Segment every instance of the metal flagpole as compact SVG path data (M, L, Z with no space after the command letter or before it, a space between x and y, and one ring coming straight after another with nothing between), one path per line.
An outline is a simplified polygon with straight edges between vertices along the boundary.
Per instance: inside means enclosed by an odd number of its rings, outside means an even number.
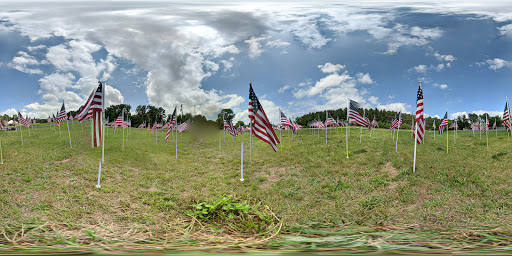
M20 125L20 127L21 141L23 146L23 139L22 132L21 123L19 122L20 120L19 119L19 115L18 118L18 122ZM19 114L19 109L18 112Z
M455 124L454 129L454 144L456 144L457 130L457 122L458 121L454 120Z
M486 133L487 147L488 149L488 138L489 128L487 126L487 120L488 120L486 115L486 123L485 121L486 129Z
M497 123L497 118L495 118L495 122L496 126L495 128L496 132L496 138L497 136L497 126L498 128Z
M101 187L100 184L101 170L101 163L100 161L99 165L98 180L98 184L97 182L96 188L100 188Z
M157 139L158 135L157 137L158 133L158 125L157 125L155 133L155 141L157 146ZM157 121L157 117L156 115L155 122L156 124Z
M413 169L413 173L415 173L416 158L417 146L417 121L415 124L414 141L414 152ZM435 130L434 133L435 135Z
M327 117L328 119L327 114L327 110L326 112L326 123L325 121L326 125L325 124L326 128L326 146L327 144Z
M122 126L124 126L124 107L122 110ZM123 129L123 142L122 149L124 152L124 142L125 144L124 139L124 127L122 127Z
M101 115L102 129L101 133L102 139L102 162L104 162L104 147L105 129L106 123L104 123L105 119L104 102L105 97L105 93L104 93L106 88L102 88L102 111ZM107 128L107 132L108 134L108 130ZM108 119L107 122L108 124Z
M252 120L248 120L250 121L250 162L252 165L252 152L253 142L253 138L252 134L253 134L252 124Z
M243 174L243 140L241 143L241 177L240 181L244 181Z
M0 140L0 162L1 160L0 164L3 164L3 153L1 143L1 138Z
M435 132L436 134L435 125L435 119L433 120L434 124L434 132L433 130L434 134L434 141L435 139Z
M72 147L70 135L69 124L68 125L69 121L68 119L66 123L67 124L68 134L69 139L70 143L70 147L72 150Z
M350 99L348 99L349 106L347 108L347 122L348 127L344 128L346 129L346 142L347 154L347 158L349 158L348 151L348 134L350 126L349 115Z
M482 131L481 133L482 128L481 127L481 122L479 117L479 127L480 139L481 141L481 135Z
M175 129L176 127L175 131L176 129L175 133L176 131L176 136L175 140L176 138L175 143L176 141L175 148L175 152L176 156L175 156L177 160L177 158L178 154L176 153L178 152L177 149L178 136L177 131L178 133L177 126L177 121L176 119Z
M400 126L400 121L398 121L398 127L396 139L396 150L394 151L398 152L397 151L398 138ZM401 117L402 116L398 117L401 118Z
M60 137L61 139L61 135L60 122L59 124L59 131Z
M447 136L447 155L448 153L448 139L449 135L448 122L446 126Z

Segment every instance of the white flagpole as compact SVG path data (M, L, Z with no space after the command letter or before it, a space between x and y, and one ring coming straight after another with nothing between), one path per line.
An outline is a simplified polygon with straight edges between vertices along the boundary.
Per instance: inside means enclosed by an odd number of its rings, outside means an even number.
M479 119L479 127L480 139L481 141L481 132L482 134L481 130L482 130L481 126L480 117Z
M104 134L105 130L105 123L103 123L103 122L105 118L105 111L102 111L101 117L102 125L102 129L101 133L102 137L102 162L104 162L104 144L105 132ZM103 103L102 106L104 106ZM103 96L102 98L104 98Z
M62 123L59 123L59 129L60 139L61 137L61 133L60 124Z
M362 136L362 125L360 128L361 133L360 131L360 142L361 144Z
M458 121L454 120L455 121L454 132L454 144L456 144L457 130L457 122Z
M347 108L347 119L348 127L346 127L346 142L347 154L347 158L349 158L348 151L349 144L348 143L348 134L350 126L349 116L350 100L349 98L348 100L349 106Z
M398 136L399 134L400 124L398 121L398 127L396 139L396 150L395 150L397 153Z
M253 134L252 124L252 120L248 120L250 121L250 162L252 165L252 151L253 143L253 139L252 132Z
M124 138L124 127L122 127L123 131L123 138L122 151L124 151L124 147L125 143ZM124 107L122 110L122 126L124 126Z
M495 126L496 134L496 138L497 136L497 126L498 128L497 123L496 117L495 119L496 128Z
M243 140L241 143L241 177L240 181L244 181L243 174Z
M283 151L282 148L282 143L283 145L282 138L282 129L280 129L280 140L281 144L280 142L281 146L281 156Z
M449 128L448 124L446 125L447 137L447 155L448 153L448 143L449 131L448 127Z
M101 170L101 161L99 164L98 179L98 181L96 187L96 188L100 188L101 187L100 184Z
M327 110L326 112L326 123L325 121L326 125L325 124L326 128L326 146L327 144L327 117L328 119L327 114Z
M485 121L486 129L486 133L487 147L488 149L488 138L489 128L487 126L487 120L488 120L486 115L486 123Z
M18 123L20 124L20 128L21 140L23 146L23 141L22 130L21 123L19 121L19 115L18 117Z
M435 135L436 131L435 126L435 119L433 120L434 124L434 132L433 130L434 134L434 141L435 139Z
M66 125L67 123L68 135L70 143L70 147L72 150L72 147L70 135L69 124L69 120L67 120Z
M3 153L1 143L1 138L0 141L0 162L1 160L0 164L4 165L3 164Z
M415 173L416 158L417 142L417 121L415 125L414 140L414 152L413 169L413 173ZM434 133L435 135L435 130Z
M175 148L175 152L176 156L175 156L177 160L177 158L178 154L176 153L178 152L177 149L178 136L177 131L178 133L177 126L177 117L176 120L175 129L176 127L175 131L176 129L176 136L175 140L176 138L175 143L176 141Z

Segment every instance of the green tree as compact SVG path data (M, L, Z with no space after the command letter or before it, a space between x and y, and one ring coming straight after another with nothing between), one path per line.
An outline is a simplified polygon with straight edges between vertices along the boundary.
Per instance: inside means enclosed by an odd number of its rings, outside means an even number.
M125 120L128 120L131 116L130 109L131 111L131 106L127 104L119 104L117 105L112 105L106 108L105 111L105 118L109 120L109 122L111 122L116 119L120 115L123 108L125 109L125 115L124 113Z
M225 114L227 120L231 121L233 119L235 115L231 109L222 109L218 115L218 117L216 121L218 127L221 129L223 128L223 120Z

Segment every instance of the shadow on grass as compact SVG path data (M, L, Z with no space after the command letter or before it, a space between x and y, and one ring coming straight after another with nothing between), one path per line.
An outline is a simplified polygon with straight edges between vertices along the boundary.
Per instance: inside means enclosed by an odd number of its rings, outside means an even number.
M502 152L497 154L496 154L491 157L495 160L499 160L500 157L507 155L507 153Z

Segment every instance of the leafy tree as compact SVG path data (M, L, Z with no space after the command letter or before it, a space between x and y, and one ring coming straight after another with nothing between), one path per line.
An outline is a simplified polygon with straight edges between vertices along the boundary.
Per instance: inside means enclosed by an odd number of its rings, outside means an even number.
M218 117L216 121L218 127L221 129L223 128L223 118L225 114L227 120L231 121L234 117L235 115L231 109L222 109L218 115Z
M125 120L126 120L131 117L131 112L130 114L131 106L127 104L119 104L117 105L112 105L106 108L105 111L105 118L106 118L111 122L116 119L120 115L123 108L125 109Z

